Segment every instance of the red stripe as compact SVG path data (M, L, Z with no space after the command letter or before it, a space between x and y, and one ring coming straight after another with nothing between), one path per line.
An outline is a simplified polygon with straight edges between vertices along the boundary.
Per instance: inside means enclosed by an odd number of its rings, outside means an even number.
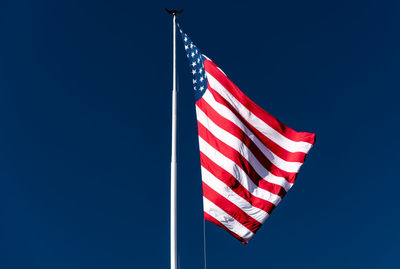
M247 214L240 208L230 201L215 191L204 182L203 183L203 196L213 203L245 227L254 233L260 228L262 224Z
M204 218L208 221L209 221L219 226L224 229L228 232L233 236L244 244L247 244L247 242L242 238L236 234L234 233L225 226L220 222L212 216L205 212L204 213Z
M204 60L204 66L207 72L211 75L222 84L224 88L228 91L242 104L250 111L259 118L261 119L278 132L289 139L295 141L300 141L307 142L314 145L315 138L315 134L311 133L303 132L298 132L288 127L275 118L256 104L245 95L239 88L223 74L213 62L209 60Z
M215 177L224 183L233 191L241 197L247 201L253 206L263 210L269 214L272 212L275 207L276 206L272 203L263 199L254 196L245 188L238 182L236 178L219 166L206 156L204 153L200 152L200 158L202 167L212 174Z
M253 182L257 186L272 193L283 197L286 193L285 189L279 185L268 182L258 175L258 174L249 162L237 151L217 138L206 128L198 121L198 132L199 136L215 149L239 166L248 176Z
M196 104L198 108L206 114L209 119L222 129L228 132L239 139L246 145L261 164L268 170L273 174L277 176L286 178L290 183L293 183L297 173L293 173L282 170L271 163L271 162L251 139L234 123L227 119L223 117L210 106L204 99L200 99ZM296 153L290 153L285 150L285 152L291 154L286 156L288 157L294 156L295 157L286 159L296 159L290 161L297 162L301 162L304 160L305 154L300 152ZM270 141L275 145L277 146L274 142Z

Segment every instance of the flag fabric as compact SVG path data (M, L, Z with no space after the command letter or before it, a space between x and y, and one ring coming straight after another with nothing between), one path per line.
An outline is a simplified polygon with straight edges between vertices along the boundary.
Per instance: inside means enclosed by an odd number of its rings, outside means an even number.
M257 105L233 84L219 67L198 49L178 25L189 62L192 70L200 152L203 198L204 218L209 221L225 229L236 238L245 244L251 239L293 185L297 174L315 140L315 133L298 132L286 126Z

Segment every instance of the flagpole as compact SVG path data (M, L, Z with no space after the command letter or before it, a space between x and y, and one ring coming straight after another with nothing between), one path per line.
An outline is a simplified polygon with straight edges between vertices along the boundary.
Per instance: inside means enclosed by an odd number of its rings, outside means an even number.
M169 14L173 15L173 78L172 101L172 124L171 147L171 178L170 201L170 269L177 269L177 173L176 150L177 108L177 101L176 78L176 15L182 12L183 10L178 11L176 10L171 10L165 9Z
M170 201L170 253L171 269L177 269L177 178L176 147L176 138L177 116L177 102L176 79L176 15L174 12L173 17L173 78L172 101L172 130L171 153L171 178Z

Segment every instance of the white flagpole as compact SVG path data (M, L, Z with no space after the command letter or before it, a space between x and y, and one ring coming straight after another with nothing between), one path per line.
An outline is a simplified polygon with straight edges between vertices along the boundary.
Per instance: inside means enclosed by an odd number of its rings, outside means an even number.
M176 140L177 118L177 102L176 79L176 15L177 14L173 13L173 79L172 102L172 137L171 146L172 144L171 153L171 178L170 201L170 259L171 269L177 269L177 173L176 150Z
M170 269L177 269L177 173L176 150L176 144L177 122L177 101L176 78L176 15L182 13L184 10L171 10L165 9L168 13L173 15L173 78L172 101L172 125L171 148L171 178L170 201L170 265Z

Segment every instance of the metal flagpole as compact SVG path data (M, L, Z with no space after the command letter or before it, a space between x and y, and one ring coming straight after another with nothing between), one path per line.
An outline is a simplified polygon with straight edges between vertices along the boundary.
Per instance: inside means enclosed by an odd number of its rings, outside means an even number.
M176 150L176 140L177 118L177 102L176 79L176 15L182 12L183 10L178 11L176 10L171 10L165 9L168 13L173 15L173 78L172 101L172 120L171 155L171 178L170 201L170 261L171 269L177 269L177 173Z
M170 251L171 269L177 269L177 234L176 236L177 228L177 207L176 203L177 197L177 176L176 171L177 167L176 158L176 127L177 107L176 76L176 16L174 13L173 18L173 79L172 102L172 122L171 161L171 178L170 201Z

